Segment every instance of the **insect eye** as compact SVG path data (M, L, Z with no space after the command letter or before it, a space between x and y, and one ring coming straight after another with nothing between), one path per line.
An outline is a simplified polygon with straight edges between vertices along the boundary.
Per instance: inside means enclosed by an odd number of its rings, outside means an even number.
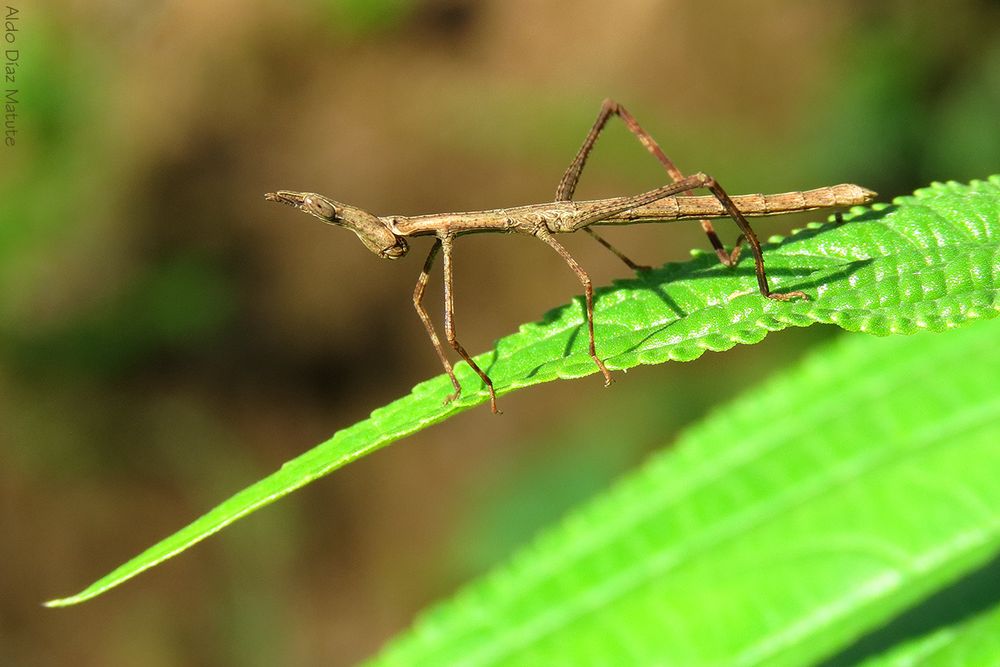
M303 203L303 208L315 215L326 220L333 221L337 219L337 214L336 209L333 204L324 198L313 195L304 198Z

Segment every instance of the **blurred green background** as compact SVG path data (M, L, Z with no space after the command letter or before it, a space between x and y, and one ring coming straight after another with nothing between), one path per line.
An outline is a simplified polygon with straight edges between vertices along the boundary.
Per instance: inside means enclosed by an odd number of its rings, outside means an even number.
M624 103L683 170L710 172L732 193L802 189L840 182L862 183L889 198L938 179L967 180L996 172L1000 155L1000 10L995 2L875 3L579 1L346 0L299 3L72 3L18 4L16 144L0 152L0 665L347 665L371 653L424 606L489 567L570 506L600 490L687 424L836 331L819 327L774 335L758 346L622 374L610 390L595 378L546 385L503 397L501 418L480 407L353 465L232 527L181 557L80 608L44 610L41 601L74 592L277 466L441 370L409 301L428 241L413 243L415 259L384 263L352 237L262 200L273 189L315 190L380 213L415 213L515 205L549 199L606 95ZM549 249L527 238L486 236L461 239L456 254L458 327L462 341L474 352L580 291L575 278ZM588 165L577 195L587 198L638 192L664 183L664 173L615 120ZM640 262L658 264L708 246L696 224L611 230L609 237ZM599 285L625 275L622 265L586 237L566 242ZM786 232L811 217L759 222L762 235ZM434 275L427 303L440 323L440 276Z

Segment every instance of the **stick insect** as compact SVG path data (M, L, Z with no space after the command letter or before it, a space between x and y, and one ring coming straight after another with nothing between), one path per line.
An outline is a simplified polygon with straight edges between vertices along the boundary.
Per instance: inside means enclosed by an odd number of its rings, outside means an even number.
M845 207L870 202L877 194L858 185L844 184L809 190L766 195L756 194L731 197L713 177L700 172L685 176L623 106L608 98L603 102L597 118L576 155L559 182L553 202L482 211L411 216L378 216L318 194L282 190L264 195L266 199L290 205L325 222L352 230L369 250L383 259L397 259L408 253L407 237L435 236L413 294L413 304L455 391L445 399L446 403L458 398L463 391L422 301L430 272L439 251L443 256L444 290L444 330L448 344L476 372L488 390L492 413L498 413L493 382L468 353L456 336L453 290L453 247L455 238L466 234L488 232L517 233L534 236L552 248L576 275L584 288L586 319L589 338L588 353L604 377L606 387L612 382L612 376L596 350L594 330L594 299L591 278L554 235L583 231L618 257L632 270L645 270L650 267L638 265L592 229L595 225L616 225L698 219L721 263L729 267L737 265L743 241L749 244L754 259L757 284L762 297L780 301L809 298L803 291L775 292L769 288L760 242L746 218L834 207ZM673 183L633 196L573 202L573 195L585 164L603 128L612 116L618 116L648 152L657 159L671 178ZM741 232L731 252L726 249L708 218L732 218ZM712 195L692 196L693 189L708 189Z

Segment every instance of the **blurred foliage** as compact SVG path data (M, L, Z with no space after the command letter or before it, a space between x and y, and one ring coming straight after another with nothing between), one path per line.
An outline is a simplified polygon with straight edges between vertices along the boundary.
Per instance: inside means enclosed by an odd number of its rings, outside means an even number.
M859 26L852 43L842 54L845 78L838 82L815 121L816 144L826 149L812 158L818 164L832 164L845 173L857 174L858 182L875 184L880 192L897 193L910 183L945 178L965 180L994 171L1000 152L1000 138L993 111L1000 102L1000 40L966 40L966 33L977 30L972 17L942 16L938 22L929 16L924 21L913 17L902 30L892 23L874 22ZM955 51L954 58L942 58L942 52ZM874 8L867 10L878 15L882 11Z
M358 36L384 31L400 25L414 8L415 0L322 0L322 4L330 16L330 27L334 32Z
M87 310L79 317L53 330L35 330L31 336L11 336L4 342L11 355L11 369L21 369L24 373L57 372L112 377L140 368L165 353L187 356L197 354L226 323L234 309L234 303L224 276L215 265L202 259L179 257L163 264L149 266L147 274L135 277L123 292L113 296L111 302Z

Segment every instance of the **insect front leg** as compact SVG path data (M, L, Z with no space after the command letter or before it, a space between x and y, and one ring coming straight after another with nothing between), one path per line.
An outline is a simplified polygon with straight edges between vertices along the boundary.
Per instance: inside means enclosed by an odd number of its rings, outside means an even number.
M442 246L441 239L436 239L428 255L421 273L418 279L413 295L413 303L417 313L421 320L443 367L450 379L455 391L446 398L445 403L449 403L460 395L461 387L454 373L453 368L444 351L429 315L422 303L425 290L434 261Z
M494 414L499 414L496 402L496 397L492 379L476 363L457 339L455 327L453 290L453 277L452 254L454 237L450 235L445 235L438 238L443 250L445 313L445 334L450 345L469 365L479 376L489 391L491 409ZM457 398L461 391L460 387L452 374L452 380L458 390L450 399Z

